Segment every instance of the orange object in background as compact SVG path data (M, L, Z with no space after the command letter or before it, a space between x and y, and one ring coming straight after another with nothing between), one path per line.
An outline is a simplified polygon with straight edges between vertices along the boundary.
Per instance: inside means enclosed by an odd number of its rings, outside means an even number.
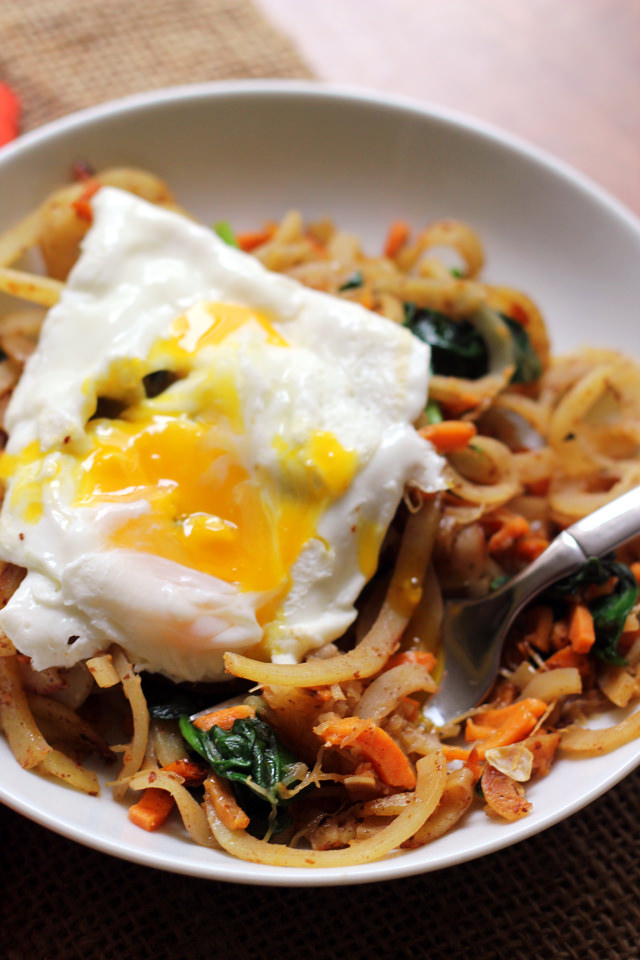
M20 117L20 103L18 98L12 89L6 84L0 82L0 146L5 145L17 137Z

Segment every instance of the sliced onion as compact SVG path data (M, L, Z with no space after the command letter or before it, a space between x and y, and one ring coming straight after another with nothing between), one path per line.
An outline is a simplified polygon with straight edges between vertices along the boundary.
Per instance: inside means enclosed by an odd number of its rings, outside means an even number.
M449 477L451 490L466 502L489 508L500 506L510 500L521 490L512 454L509 449L498 441L484 436L476 436L473 442L474 449L451 455L449 461ZM467 478L466 473L471 471L478 464L473 462L481 456L487 460L487 474L495 475L495 482L482 482Z
M345 849L318 851L292 848L259 840L240 830L230 830L223 825L209 800L205 799L206 814L215 837L225 850L239 859L251 862L279 866L306 868L325 868L349 866L378 860L399 847L419 830L422 825L436 808L444 791L447 779L446 764L442 753L438 751L418 761L416 768L417 774L417 785L411 801L393 821L373 836L361 841L355 841Z
M213 847L217 845L211 834L203 808L183 785L183 779L174 773L164 771L147 770L139 772L129 780L128 785L132 790L142 790L148 788L161 789L170 793L175 801L186 829L194 841L203 846Z
M449 773L444 791L439 803L435 810L413 837L408 840L403 846L411 848L421 846L434 840L446 833L457 823L470 807L474 797L474 781L472 771L468 768L464 767Z
M140 677L134 673L133 668L120 648L113 646L111 652L114 666L121 680L124 693L130 705L133 722L133 735L131 741L125 748L122 767L117 781L123 781L138 771L143 763L147 746L149 727L149 715L145 698L142 691ZM124 796L127 786L126 782L118 782L114 787L114 797L119 800Z
M542 700L547 703L551 703L563 697L582 693L582 680L578 669L574 667L564 667L537 673L526 685L521 692L519 699L533 698Z
M31 769L37 766L52 749L44 738L35 721L22 685L17 657L13 655L0 658L0 722L11 749L19 764L25 769Z
M0 265L5 267L17 262L25 252L37 244L41 228L41 212L40 207L26 216L22 221L3 233L0 239Z
M619 723L608 728L595 730L578 727L570 727L562 735L560 746L562 750L570 753L600 755L611 751L632 741L640 736L640 708Z
M31 692L28 696L29 705L35 718L39 721L47 721L54 726L61 739L75 741L80 745L91 748L106 760L113 760L113 755L107 744L92 726L73 710L55 699ZM55 737L50 738L55 742Z
M402 698L416 691L435 692L437 686L430 673L424 666L414 663L404 663L389 669L371 683L361 698L356 708L355 715L362 718L370 718L377 722L392 712Z
M485 756L488 763L507 776L518 782L525 782L530 779L533 771L533 753L521 742L506 746L487 749Z
M508 326L495 310L483 304L470 315L469 320L476 328L487 346L489 357L489 374L503 373L509 369L509 378L513 373L516 363L515 346L513 336Z
M56 749L52 749L43 759L38 766L38 770L63 781L67 785L91 796L98 796L100 792L99 782L95 773L81 766L65 754Z

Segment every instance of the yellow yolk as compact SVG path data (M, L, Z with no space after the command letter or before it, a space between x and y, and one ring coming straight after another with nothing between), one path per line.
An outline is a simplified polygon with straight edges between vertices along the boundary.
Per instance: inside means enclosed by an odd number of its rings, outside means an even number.
M215 428L179 419L164 419L142 427L138 424L106 428L88 459L82 465L84 473L77 505L94 506L98 501L147 500L152 510L128 521L111 535L110 545L154 554L242 586L245 591L275 590L283 581L302 546L312 534L316 518L313 511L301 509L297 501L279 495L273 499L234 457L232 451L216 443Z
M171 331L178 346L187 353L194 353L209 344L217 344L252 320L259 324L266 336L267 342L280 346L288 346L287 342L273 326L265 315L240 305L217 303L198 303L173 322Z
M291 447L280 435L274 438L273 445L278 453L283 470L303 495L306 490L315 491L316 495L324 495L327 500L336 499L346 492L356 471L358 460L356 452L344 450L332 433L324 431L316 431L305 444Z
M355 470L354 455L321 434L313 438L310 448L320 447L325 457L317 464L300 452L284 458L287 478L296 472L302 459L309 478L306 496L301 496L296 476L291 489L284 489L265 475L255 476L237 461L228 438L214 427L178 418L160 418L142 427L138 424L101 424L94 433L92 454L83 462L78 506L94 506L100 501L147 500L152 510L128 521L110 537L111 546L151 553L240 585L246 591L271 591L288 582L288 573L305 543L313 536L319 516L338 491L346 487Z
M261 622L290 585L290 571L305 544L314 536L319 519L328 506L347 491L359 466L357 453L344 449L332 433L314 431L298 446L278 433L271 439L277 466L275 472L247 462L242 453L244 434L240 372L234 365L216 364L216 347L247 324L252 324L255 337L282 350L289 346L264 316L245 308L223 304L199 304L173 322L170 338L155 343L147 360L114 361L104 379L92 388L98 395L131 401L116 419L90 419L83 438L51 452L67 464L71 458L76 490L74 507L96 507L103 503L144 502L145 508L112 531L107 546L152 554L238 585L242 591L268 592L272 596L258 616ZM41 506L45 456L37 444L30 444L21 454L2 460L3 473L16 477L12 495L26 522L40 518L29 512ZM141 378L159 368L179 372L178 384L156 397L145 398ZM188 379L204 349L209 351L205 377L191 383Z
M384 530L380 525L366 522L359 525L358 530L358 565L364 576L367 580L371 579L377 570L378 564L380 547L384 534Z
M11 478L15 479L11 495L11 503L16 512L20 514L26 523L35 524L41 519L43 511L41 494L42 486L40 475L43 455L39 444L35 441L26 446L20 454L8 454L4 452L0 457L0 479L5 483Z

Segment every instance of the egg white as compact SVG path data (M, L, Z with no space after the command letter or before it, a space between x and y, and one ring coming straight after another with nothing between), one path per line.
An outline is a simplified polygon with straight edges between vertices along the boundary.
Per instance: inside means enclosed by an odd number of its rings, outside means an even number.
M354 603L376 563L362 563L363 538L378 547L409 481L429 492L441 486L441 461L411 425L426 404L430 350L407 330L359 306L313 291L286 277L268 272L253 258L223 243L212 231L116 189L104 187L93 199L94 222L59 302L48 314L38 346L17 385L7 412L7 491L0 518L0 557L27 568L25 579L0 615L0 626L37 668L75 663L118 641L137 665L185 681L219 677L224 650L243 650L281 662L293 662L343 633L355 617ZM98 428L90 419L115 369L136 403L149 406L154 414L202 421L203 397L224 381L239 421L232 438L233 456L279 500L324 476L310 453L316 438L328 437L352 467L347 485L324 497L315 527L287 572L286 593L279 592L266 624L257 614L269 601L268 593L137 548L113 546L112 537L125 523L137 523L155 509L148 498L78 502L78 449L88 456ZM196 351L189 371L152 402L141 399L135 371L149 371L150 358L175 329L176 317L198 316L202 304L239 305L267 318L276 340L250 318L223 340ZM337 458L331 445L325 458L330 473ZM233 416L226 409L221 417L227 431Z

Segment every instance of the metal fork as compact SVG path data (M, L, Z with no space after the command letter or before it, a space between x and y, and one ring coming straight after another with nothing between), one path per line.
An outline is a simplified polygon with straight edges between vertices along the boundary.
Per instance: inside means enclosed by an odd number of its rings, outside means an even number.
M450 601L446 604L441 634L444 650L445 672L440 688L424 708L424 714L438 726L449 722L480 703L490 691L498 673L503 643L514 618L530 600L552 583L576 571L590 558L604 555L640 533L640 487L635 487L563 531L531 565L484 599L469 601Z

